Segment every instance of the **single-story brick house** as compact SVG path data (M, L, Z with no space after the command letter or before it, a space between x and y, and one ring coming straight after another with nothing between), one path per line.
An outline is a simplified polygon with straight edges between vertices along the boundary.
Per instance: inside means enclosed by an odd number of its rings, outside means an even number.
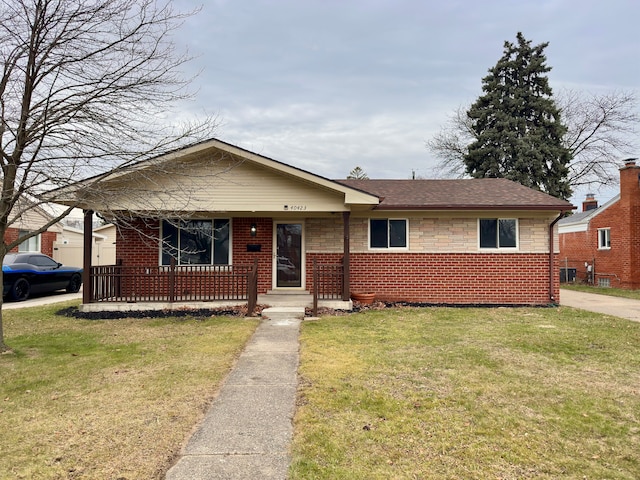
M629 159L620 170L620 193L598 208L597 202L590 194L583 204L583 211L562 219L559 223L560 263L563 280L583 282L626 289L640 289L640 168L635 159Z
M116 257L120 269L138 267L136 278L160 274L171 267L184 272L196 266L228 272L239 266L257 266L257 294L312 292L316 283L336 283L345 302L353 292L372 292L380 300L463 305L545 305L559 303L559 284L556 222L574 206L569 203L505 179L427 180L331 180L224 142L214 139L142 163L100 181L100 188L109 192L107 206L99 195L85 195L80 207L106 216L118 210L128 211L133 220L119 225ZM66 190L57 200L62 203L75 201L74 190ZM192 294L198 287L180 283L181 294ZM131 190L144 190L144 207L139 204ZM158 288L166 294L166 286L136 285L137 290ZM339 268L328 275L322 268L329 265ZM119 282L117 294L119 299L124 288Z

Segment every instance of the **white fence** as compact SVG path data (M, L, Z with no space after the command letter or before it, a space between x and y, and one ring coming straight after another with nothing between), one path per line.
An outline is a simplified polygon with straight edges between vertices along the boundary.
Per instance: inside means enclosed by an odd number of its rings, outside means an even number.
M76 243L72 243L54 242L53 247L53 259L67 266L83 267L83 246ZM116 258L116 246L113 244L104 244L99 242L93 244L92 251L92 266L114 265Z

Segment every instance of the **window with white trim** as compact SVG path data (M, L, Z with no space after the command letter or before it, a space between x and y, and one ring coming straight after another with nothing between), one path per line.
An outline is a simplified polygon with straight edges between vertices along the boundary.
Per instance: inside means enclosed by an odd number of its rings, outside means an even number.
M493 219L479 219L479 245L481 249L516 249L518 245L518 219L498 218Z
M369 227L369 244L370 248L375 249L404 248L408 247L408 219L370 219Z
M231 229L229 219L215 219L211 220L162 221L161 265L169 265L173 257L178 265L228 265L230 261Z
M610 237L610 228L601 228L603 229L598 229L598 249L609 249L611 248Z
M41 236L42 235L38 234L27 239L20 243L18 249L19 252L40 252L41 244ZM19 236L22 237L30 233L29 231L25 230L19 230Z

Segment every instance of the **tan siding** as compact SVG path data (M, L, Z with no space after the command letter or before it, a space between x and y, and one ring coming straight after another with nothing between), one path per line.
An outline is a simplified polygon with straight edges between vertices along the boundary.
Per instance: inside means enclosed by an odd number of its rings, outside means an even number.
M36 230L40 228L51 219L42 214L36 209L31 209L22 213L20 217L11 227L17 229L31 231ZM57 231L57 226L49 227L49 231Z
M409 218L409 251L423 253L459 253L478 252L478 219L466 217L440 218L408 217L394 214L392 218ZM342 218L315 218L307 220L307 246L310 252L342 252ZM544 253L548 251L548 226L551 218L519 218L519 253ZM368 218L351 218L350 243L352 252L369 252L368 243Z
M196 168L187 165L170 175L157 173L153 178L141 177L135 191L130 197L112 201L111 204L123 209L155 208L169 210L256 212L289 212L293 211L310 212L344 211L344 194L333 192L299 179L292 178L248 162L236 164L220 162ZM146 197L152 204L140 199L140 192L144 192Z

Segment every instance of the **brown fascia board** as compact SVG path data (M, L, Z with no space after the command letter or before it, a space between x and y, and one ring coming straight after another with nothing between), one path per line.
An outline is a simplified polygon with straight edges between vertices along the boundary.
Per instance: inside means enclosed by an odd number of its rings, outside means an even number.
M436 211L440 210L451 211L457 211L472 210L476 211L487 210L516 210L525 211L529 210L542 211L558 211L567 212L578 208L573 205L566 206L552 205L486 205L484 206L475 204L473 205L449 205L427 206L403 205L395 205L391 206L379 205L372 209L383 211L399 211L403 210L408 211Z

